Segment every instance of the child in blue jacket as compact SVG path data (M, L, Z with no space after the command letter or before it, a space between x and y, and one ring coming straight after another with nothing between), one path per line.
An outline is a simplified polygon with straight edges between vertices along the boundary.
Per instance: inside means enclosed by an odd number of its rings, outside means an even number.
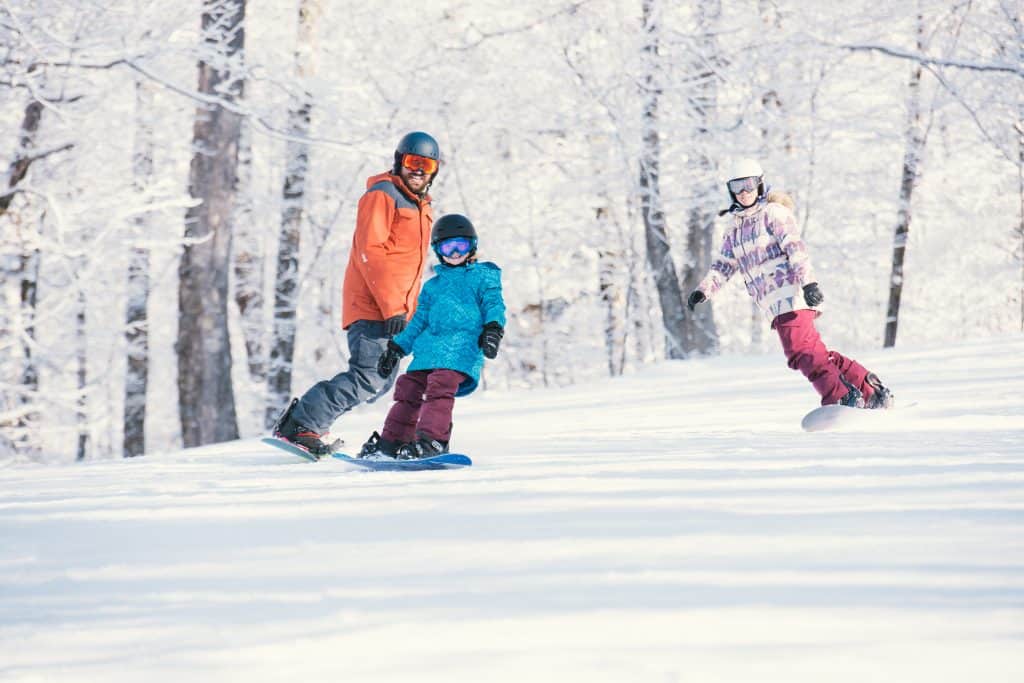
M379 358L377 370L382 377L389 377L402 356L412 352L413 359L406 372L396 380L394 401L380 434L374 432L359 452L359 457L380 454L405 459L429 457L447 452L451 433L454 398L472 393L477 387L485 356L491 360L496 357L505 326L505 307L502 295L500 269L491 262L476 262L477 233L469 219L459 214L448 214L438 219L432 227L431 244L440 262L435 268L436 275L425 283L419 296L415 313L405 330L388 341L387 349Z

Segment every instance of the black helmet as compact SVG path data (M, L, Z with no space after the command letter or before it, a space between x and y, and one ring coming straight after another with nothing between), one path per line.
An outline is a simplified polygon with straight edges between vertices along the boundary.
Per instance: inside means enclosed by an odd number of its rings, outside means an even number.
M394 173L398 173L401 166L402 157L407 154L413 154L433 159L439 161L440 155L438 142L426 132L416 131L403 136L396 147L395 154Z
M475 240L478 238L477 233L471 221L466 217L460 214L446 214L434 222L432 229L431 244L436 245L440 242L453 237L465 237Z
M477 244L477 233L471 221L465 216L458 214L446 214L433 223L431 244L435 253L439 260L444 260L441 250L441 243L450 238L461 237L470 239L470 248L468 254L471 259L475 255Z

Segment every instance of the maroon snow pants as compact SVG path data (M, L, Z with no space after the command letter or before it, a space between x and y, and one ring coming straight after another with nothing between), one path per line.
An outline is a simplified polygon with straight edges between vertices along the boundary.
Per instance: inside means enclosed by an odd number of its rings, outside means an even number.
M841 380L840 376L863 393L866 402L875 391L865 380L869 371L857 362L825 347L814 325L816 310L804 309L777 316L772 322L772 328L777 331L790 368L802 372L821 396L821 405L835 404L847 394L848 389Z
M448 443L450 438L455 394L465 375L455 370L437 369L410 371L400 376L396 381L394 393L394 403L386 418L381 435L384 439L402 442L411 442L422 436Z

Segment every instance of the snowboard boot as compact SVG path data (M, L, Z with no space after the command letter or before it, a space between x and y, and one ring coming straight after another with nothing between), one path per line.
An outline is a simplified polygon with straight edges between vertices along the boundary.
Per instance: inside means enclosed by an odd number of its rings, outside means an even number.
M838 403L845 406L855 408L864 408L865 406L862 392L847 381L844 377L840 375L840 379L848 391L846 395L840 399Z
M881 381L875 373L868 373L864 381L873 389L873 394L866 402L865 407L869 409L889 409L894 407L894 396L891 391L883 385Z
M397 458L403 460L427 458L443 454L448 452L448 442L436 440L425 436L420 436L416 441L400 445L397 452Z
M322 440L323 435L298 424L292 417L292 412L299 399L295 397L276 422L273 431L274 436L289 442L307 451L318 458L328 455L341 445L341 440L336 441L331 445Z
M401 442L382 438L377 431L374 431L359 451L357 457L362 458L373 455L382 455L394 458L397 457L398 449L403 445Z

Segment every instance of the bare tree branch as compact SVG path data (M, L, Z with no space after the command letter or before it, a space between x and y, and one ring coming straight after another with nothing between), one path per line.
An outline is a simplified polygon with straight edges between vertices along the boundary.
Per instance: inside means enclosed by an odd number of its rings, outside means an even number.
M483 31L472 23L466 28L476 33L476 38L461 45L453 46L445 46L445 49L460 51L470 50L491 39L498 38L525 32L533 29L551 20L564 15L572 15L580 8L588 4L592 0L579 0L562 8L514 27L492 31Z
M178 94L208 106L215 106L248 119L255 127L273 139L310 144L321 144L352 148L357 146L359 142L312 136L299 136L273 125L267 118L241 105L218 96L205 94L176 84L143 66L135 58L123 57L104 62L60 61L38 61L33 63L34 67L74 68L89 70L109 70L120 67L131 69L164 88Z
M958 68L985 72L1008 73L1024 79L1024 67L998 62L980 62L935 58L923 54L912 52L889 46L874 44L840 44L832 46L852 51L870 51L879 52L894 57L918 62L924 65L931 66Z
M9 208L14 196L20 191L19 184L26 174L30 165L34 162L56 153L69 150L75 147L74 143L66 143L59 146L37 152L29 156L21 157L12 162L5 176L1 180L6 179L7 189L0 188L0 216Z

